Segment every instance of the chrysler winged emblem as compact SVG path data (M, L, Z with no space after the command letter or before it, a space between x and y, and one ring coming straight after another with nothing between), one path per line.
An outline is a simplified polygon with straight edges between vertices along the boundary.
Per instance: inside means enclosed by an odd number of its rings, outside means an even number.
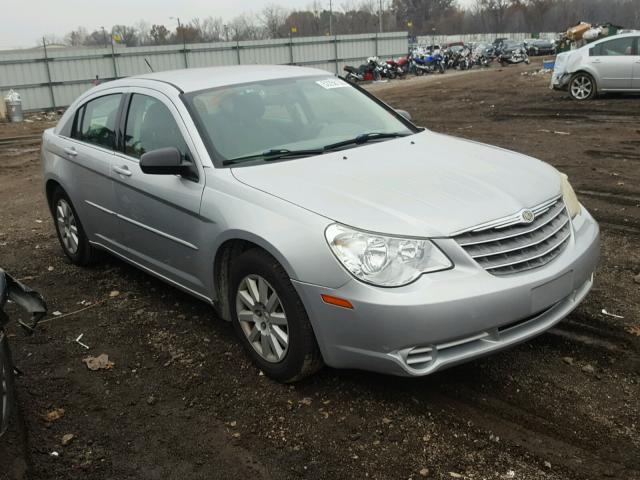
M525 209L520 212L520 215L521 223L529 224L533 222L535 220L535 216L534 212L528 209Z

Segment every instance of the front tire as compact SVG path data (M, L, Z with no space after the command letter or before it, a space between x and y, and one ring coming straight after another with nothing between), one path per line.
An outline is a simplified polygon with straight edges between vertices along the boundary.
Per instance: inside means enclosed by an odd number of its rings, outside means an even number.
M284 269L271 255L261 249L251 249L239 256L233 263L230 274L230 304L234 328L245 350L256 366L272 379L287 383L298 381L314 373L322 367L323 363L312 327L303 304Z
M579 72L573 75L569 83L569 93L572 99L579 101L586 101L592 99L596 94L596 83L592 76L583 72Z
M97 251L90 243L71 200L59 186L53 193L51 200L52 212L57 235L61 246L66 256L76 265L85 266L94 263L97 258Z

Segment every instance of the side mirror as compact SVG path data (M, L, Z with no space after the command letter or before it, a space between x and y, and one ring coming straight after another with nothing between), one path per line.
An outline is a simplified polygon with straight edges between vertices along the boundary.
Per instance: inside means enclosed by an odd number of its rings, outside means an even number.
M407 120L410 121L412 120L410 113L405 110L399 109L395 109L396 113L397 113Z
M140 159L140 167L143 172L147 174L172 175L181 175L189 173L193 164L187 163L183 163L181 154L177 148L173 147L167 147L154 150L143 154Z

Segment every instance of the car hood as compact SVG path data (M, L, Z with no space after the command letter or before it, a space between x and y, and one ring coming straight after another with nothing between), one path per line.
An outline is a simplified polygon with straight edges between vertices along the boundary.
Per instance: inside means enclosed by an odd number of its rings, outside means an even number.
M502 149L427 131L415 135L307 158L233 168L232 173L241 182L338 222L365 230L398 235L440 237L535 206L561 193L560 177L554 168L536 159Z

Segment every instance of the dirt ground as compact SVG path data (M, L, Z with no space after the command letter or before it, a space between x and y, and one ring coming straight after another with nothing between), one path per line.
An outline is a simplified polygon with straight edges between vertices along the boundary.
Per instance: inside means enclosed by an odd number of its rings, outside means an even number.
M10 330L16 361L25 375L17 381L22 418L0 442L0 478L62 479L361 478L394 479L640 479L640 277L640 200L640 97L612 96L581 104L548 89L549 75L532 75L540 67L531 65L373 85L370 89L393 106L409 110L416 122L434 130L501 146L544 159L568 174L582 202L590 209L602 227L602 258L593 292L571 316L547 333L517 348L424 378L407 379L326 368L317 375L292 387L277 384L260 375L244 356L229 324L216 319L208 306L109 256L90 270L71 266L59 248L42 192L37 139L28 138L54 123L45 121L0 127L0 265L44 294L53 317L28 339L14 325ZM115 364L110 370L89 371L81 360L105 352ZM47 421L46 414L64 408L61 418ZM81 334L90 351L73 341ZM61 445L65 434L75 435L69 444ZM625 318L604 316L603 309ZM17 141L1 140L24 135Z

